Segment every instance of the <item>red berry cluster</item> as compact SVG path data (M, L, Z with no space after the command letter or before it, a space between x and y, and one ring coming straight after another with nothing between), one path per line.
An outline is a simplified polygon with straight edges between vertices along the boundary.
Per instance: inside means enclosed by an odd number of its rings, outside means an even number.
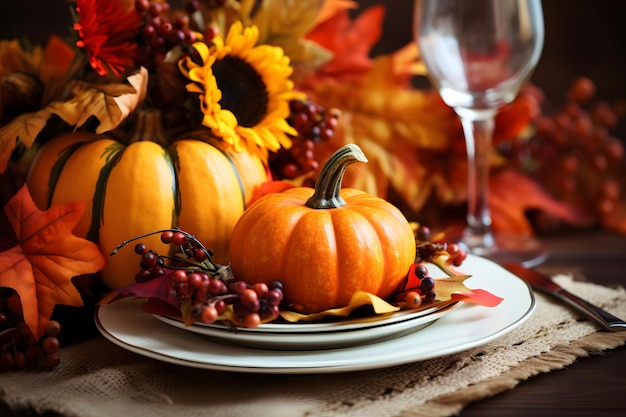
M567 93L564 105L555 113L548 115L540 115L535 122L536 132L535 136L529 140L518 140L508 151L510 159L521 168L530 172L555 197L579 209L584 213L602 221L614 215L623 194L622 187L626 172L624 162L624 143L610 133L619 122L616 113L606 101L594 100L596 92L594 83L590 79L582 77L574 81ZM553 221L544 221L537 226L548 227Z
M171 12L169 3L152 0L135 0L135 8L141 15L142 22L138 33L137 42L138 47L137 51L136 64L147 68L151 70L162 62L169 51L178 46L184 47L197 41L197 33L191 29L189 15L184 11ZM194 2L188 2L187 12L193 13L193 6Z
M282 149L270 155L270 167L277 178L292 179L311 173L319 169L319 163L315 158L315 146L321 143L331 141L338 123L339 111L334 109L329 111L317 104L307 100L292 100L290 104L290 116L286 121L298 132L298 136L292 138L292 146L288 149Z
M49 322L42 337L37 339L29 327L24 322L21 303L16 291L5 289L0 292L0 371L5 371L26 369L53 368L59 364L60 360L59 354L60 342L58 338L61 328L60 324L53 320Z
M432 303L436 298L436 294L434 290L435 286L435 280L428 275L428 268L423 264L419 263L414 265L409 273L414 275L413 277L409 277L407 281L411 283L409 288L405 288L403 291L396 295L396 303L403 303L408 308L415 309L420 307L424 303Z
M430 229L426 226L421 225L415 232L416 244L417 244L416 263L427 262L431 261L437 256L444 254L449 255L448 263L458 267L464 262L467 257L467 253L458 243L438 242L431 242L432 237Z
M280 312L279 307L283 299L283 287L281 282L259 283L253 285L234 279L228 272L228 268L212 262L212 252L204 247L195 237L179 229L159 230L162 243L176 245L180 252L174 257L159 254L155 251L147 248L144 243L135 244L135 252L141 256L140 265L141 269L135 276L136 282L141 283L160 278L165 284L168 303L179 307L184 303L190 303L192 318L196 321L209 324L219 320L230 305L234 314L229 319L237 326L252 328L257 327L260 323L278 318ZM117 248L114 252L131 241L126 241Z

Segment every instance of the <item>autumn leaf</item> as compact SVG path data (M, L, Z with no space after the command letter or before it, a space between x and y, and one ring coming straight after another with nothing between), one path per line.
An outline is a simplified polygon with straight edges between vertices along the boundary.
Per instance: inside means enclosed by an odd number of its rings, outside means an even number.
M495 307L504 299L487 291L482 289L471 289L463 283L472 276L455 270L448 264L450 256L444 252L433 259L432 263L448 276L440 277L434 279L435 283L434 290L437 303L444 303L463 301L468 303L482 305L488 307ZM421 280L415 275L414 271L418 264L413 264L410 269L404 282L403 287L399 290L399 294L406 294L407 292L416 290L420 285ZM402 302L398 305L404 305Z
M533 228L526 214L529 210L535 210L547 213L567 223L575 225L590 225L591 219L578 211L572 206L558 201L549 195L541 186L525 175L513 169L500 169L492 174L490 181L489 205L492 213L493 228L497 230L522 235L533 235Z
M371 47L380 39L382 32L382 23L385 12L384 6L378 5L364 10L358 17L351 21L347 8L320 23L305 36L310 40L332 52L333 58L319 70L317 77L326 76L331 77L336 80L347 80L360 77L373 66L370 56Z
M104 267L105 259L95 244L72 234L72 230L82 216L84 204L79 202L53 207L45 211L39 210L34 203L26 186L23 186L5 206L5 212L19 243L0 254L0 287L8 287L14 289L20 296L25 322L37 337L42 336L55 305L60 304L72 306L82 306L82 301L79 293L72 283L72 277L98 272Z
M330 309L317 313L307 314L303 314L291 311L281 311L280 315L284 319L290 322L307 321L319 321L326 317L347 317L357 308L365 306L371 306L375 314L385 314L394 312L400 310L400 307L390 304L384 300L370 293L363 291L356 291L352 296L348 305L343 307Z
M333 17L337 14L349 9L355 9L359 7L358 3L356 1L346 0L323 0L316 20L317 24L321 23Z
M248 205L252 204L262 197L267 194L275 193L279 193L284 191L295 186L295 185L290 183L286 181L267 181L256 188L254 192Z
M258 44L266 44L280 47L292 62L312 66L319 65L331 58L329 52L319 45L306 39L304 35L312 29L320 11L321 0L267 0L262 2L257 2L258 8L253 15L250 23L258 27L259 33Z
M17 117L8 124L0 129L0 172L5 172L11 153L16 145L18 140L28 147L32 145L52 115L56 114L67 123L72 126L80 127L92 116L96 117L100 123L96 129L96 133L102 133L116 128L137 106L146 95L148 75L146 68L142 68L139 72L127 78L129 84L112 84L98 85L75 81L71 83L72 98L65 102L55 101L37 112L24 114Z
M65 41L58 36L53 34L50 37L43 52L43 57L39 71L39 76L44 84L48 85L57 80L61 80L66 76L76 52L73 48L68 45Z

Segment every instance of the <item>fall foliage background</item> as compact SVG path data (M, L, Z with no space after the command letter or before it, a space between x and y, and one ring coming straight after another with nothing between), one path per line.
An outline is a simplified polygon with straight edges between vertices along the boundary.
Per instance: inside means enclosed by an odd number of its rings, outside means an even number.
M567 89L578 76L589 77L596 85L597 97L617 104L617 108L621 110L619 123L615 130L616 137L626 139L626 80L623 76L626 71L626 62L618 57L626 48L626 29L620 20L626 13L626 3L618 0L609 0L599 4L590 0L579 0L574 4L567 0L552 0L543 2L546 36L543 54L537 68L530 79L545 93L547 106L557 107L563 103ZM63 0L23 0L18 1L5 1L0 4L0 39L27 37L34 43L44 44L52 33L64 37L70 34L71 19ZM384 1L386 11L382 39L372 48L372 55L391 53L412 40L412 0ZM361 7L353 13L357 14L373 4L381 3L380 0L356 0ZM173 0L171 5L182 4L182 0Z
M546 36L543 54L532 79L555 104L563 100L564 92L575 78L582 75L591 78L596 84L599 96L609 100L626 100L626 81L623 76L626 71L626 61L618 57L626 52L626 29L622 21L626 13L626 3L620 0L606 0L599 4L591 0L551 0L543 2ZM21 0L17 1L2 1L0 5L0 38L8 39L27 35L34 42L44 43L52 32L64 37L69 34L70 16L62 5L66 0ZM383 39L372 49L374 54L391 52L409 41L412 35L411 20L412 0L388 0L383 2L387 10ZM361 10L381 0L357 0ZM172 0L172 6L182 0ZM622 122L622 133L626 129Z
M623 26L619 20L626 10L626 3L613 0L597 5L588 0L578 1L573 5L566 0L544 1L546 40L540 63L530 80L546 95L545 107L558 108L565 99L566 91L577 77L586 76L595 83L598 98L612 102L621 120L614 130L615 136L623 140L626 138L626 82L622 75L626 70L626 64L615 55L626 49L626 39ZM4 2L0 7L0 38L7 39L26 36L34 43L44 43L52 33L65 37L70 31L71 21L63 0L25 0L18 2ZM391 53L412 40L412 0L382 1L386 9L382 38L373 48L372 55ZM381 0L357 0L361 7L352 14L357 14ZM171 5L181 4L182 0L174 0ZM425 79L416 81L424 83Z

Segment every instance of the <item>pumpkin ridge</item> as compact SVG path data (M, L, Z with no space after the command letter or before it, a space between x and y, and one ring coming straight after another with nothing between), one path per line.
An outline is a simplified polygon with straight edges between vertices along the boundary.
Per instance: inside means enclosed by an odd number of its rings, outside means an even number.
M336 257L338 261L343 256L354 264L353 269L350 273L338 271L338 275L348 278L339 284L351 290L344 302L348 303L354 292L353 290L360 289L373 293L377 293L384 287L383 282L388 267L387 259L383 258L376 265L382 265L382 267L365 271L358 270L368 263L365 259L384 252L384 246L382 242L386 241L386 236L381 237L376 222L372 221L371 216L376 215L377 211L365 206L361 206L357 203L346 200L348 204L335 212L333 218L333 227L338 237L342 238L344 242L338 242ZM352 239L347 243L346 233L341 233L345 225L349 226L348 233ZM363 246L360 251L354 246L361 242ZM375 288L372 283L378 283Z
M208 144L212 146L223 154L230 164L237 179L238 185L242 195L242 199L244 204L244 211L248 206L247 202L249 197L246 194L245 185L241 173L229 151L224 149L220 146L216 146L211 140L207 140L203 135L199 134L191 134L186 136L186 139L191 140L197 140ZM213 138L214 141L221 143L219 138Z
M48 187L46 199L46 208L49 208L51 206L54 193L57 184L64 167L67 162L71 157L83 144L87 143L87 141L82 141L69 145L61 151L62 152L50 171L50 177L48 183Z
M163 148L170 163L169 164L172 174L174 180L173 185L172 195L174 202L174 212L172 215L173 218L171 223L173 227L178 227L178 221L182 206L182 197L180 187L180 180L179 176L180 168L180 158L176 149L175 146L169 146ZM175 252L175 248L171 249Z
M297 292L297 296L290 294L292 299L301 300L306 299L309 306L329 305L333 307L340 301L341 297L342 286L338 279L339 275L339 267L337 255L337 241L340 237L333 227L324 228L324 233L310 234L311 229L320 232L318 227L311 227L312 224L332 224L332 209L316 210L311 211L291 206L288 210L289 216L285 216L293 223L287 228L290 232L286 245L286 250L301 251L303 247L314 247L308 243L302 241L303 234L318 243L323 237L329 245L316 245L317 249L325 248L329 250L326 256L318 256L316 262L305 261L301 252L295 259L300 264L292 265L288 258L281 261L282 277L292 276L293 283L289 286L289 280L284 283L286 292ZM305 289L300 285L294 285L294 283L304 284L301 278L294 276L294 270L301 268L301 264L321 266L319 273L315 273L309 269L302 271L303 276L308 276ZM317 309L313 307L309 313L315 313ZM326 308L324 307L318 310L320 311ZM283 252L288 256L288 252Z
M352 199L345 198L349 201L350 207L354 212L359 212L366 218L376 234L378 242L383 242L383 246L391 248L397 248L400 244L401 236L394 235L394 233L383 228L389 223L378 221L372 217L384 212L386 217L391 216L399 223L407 220L399 210L391 209L386 201L376 196L365 194L355 194ZM387 252L384 261L383 274L383 278L380 282L380 287L378 290L384 292L383 289L389 287L386 281L396 275L401 274L405 271L394 271L393 266L397 264L399 255L394 249L393 253ZM395 285L386 290L394 289Z
M105 152L101 157L105 157L106 161L99 173L92 202L92 212L91 223L86 238L94 243L99 244L100 237L99 228L103 222L104 206L107 182L112 171L119 161L126 147L118 142L106 148Z
M246 195L244 183L238 168L232 158L228 152L220 148L221 147L214 146L218 151L222 153L231 166L237 180L238 185L241 193L243 205L244 211L246 207L247 196Z

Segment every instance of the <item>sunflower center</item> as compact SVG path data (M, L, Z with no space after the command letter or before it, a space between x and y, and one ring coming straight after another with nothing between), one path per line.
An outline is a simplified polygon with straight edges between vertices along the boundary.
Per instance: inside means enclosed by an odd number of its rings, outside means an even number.
M219 103L223 109L231 111L236 117L239 125L246 127L252 127L258 124L267 113L269 99L266 87L261 76L254 67L244 60L233 56L227 56L213 64L212 69L217 84L222 93L222 98Z

